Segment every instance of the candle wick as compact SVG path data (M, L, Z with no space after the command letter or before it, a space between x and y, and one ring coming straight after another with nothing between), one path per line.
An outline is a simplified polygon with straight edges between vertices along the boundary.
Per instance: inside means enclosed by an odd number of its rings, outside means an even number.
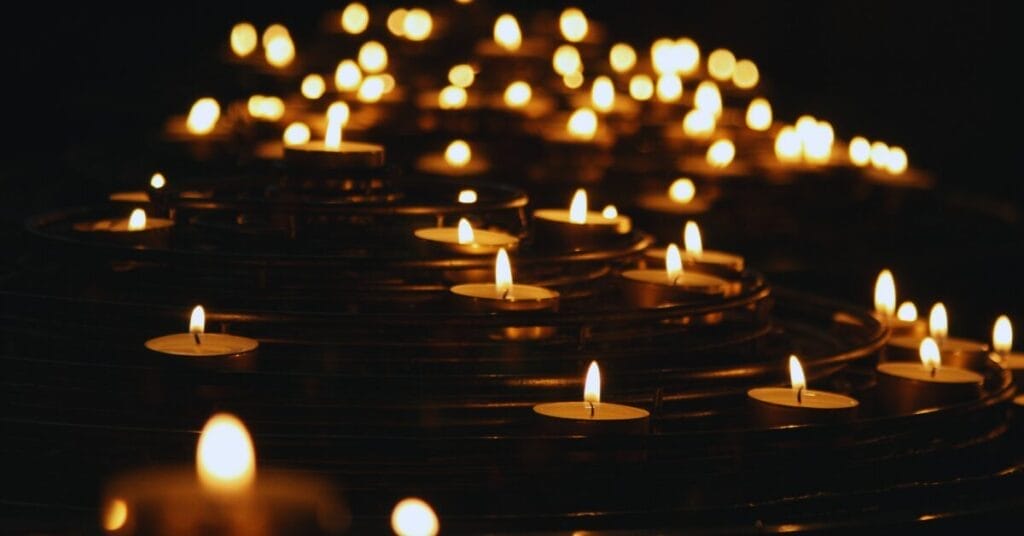
M932 366L934 367L931 368L930 375L933 379L936 375L937 371L937 367Z
M595 406L593 402L591 401L587 401L588 406L589 404L590 412L590 418L594 418L595 412Z
M193 334L194 340L196 345L200 345L202 344L200 332L196 331L197 332L193 332Z
M507 287L502 295L502 299L504 300L508 299L509 296L511 291L511 286Z
M677 286L677 283L682 274L680 273L675 276L672 281L672 286Z
M796 397L799 404L802 404L802 395L804 388L805 387L799 387L797 390Z

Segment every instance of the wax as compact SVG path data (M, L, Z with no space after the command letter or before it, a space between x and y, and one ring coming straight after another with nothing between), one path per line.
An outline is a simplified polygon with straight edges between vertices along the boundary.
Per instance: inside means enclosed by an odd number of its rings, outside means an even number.
M311 169L325 171L331 170L364 169L380 168L384 165L385 151L383 146L376 144L347 141L342 141L338 148L328 148L322 140L314 140L303 144L285 147L285 161L288 166L303 169Z
M162 218L147 217L145 228L137 230L128 230L129 219L105 219L75 223L72 228L77 232L94 236L103 240L128 245L133 245L153 247L165 247L169 240L171 230L174 226L174 220Z
M960 368L941 365L932 376L932 370L919 363L903 362L888 362L877 365L878 381L878 397L883 407L894 414L906 414L921 410L969 401L979 398L984 379L981 374Z
M564 435L640 434L645 434L649 431L650 417L649 412L641 408L603 402L590 403L581 401L538 404L533 408L540 421L541 428L546 432Z
M219 333L204 333L200 335L201 343L197 344L193 333L181 333L158 337L146 341L145 346L152 351L170 355L192 357L222 357L239 355L254 351L258 346L258 341L245 337Z
M628 302L637 308L655 308L715 296L725 296L729 291L730 283L724 279L690 270L682 273L673 281L669 280L664 269L638 269L623 271L620 283L623 295Z
M480 312L511 311L531 311L557 309L559 293L543 287L519 284L513 285L507 294L499 290L494 283L471 283L453 286L450 291L468 309Z
M755 422L764 426L776 426L814 424L830 424L848 421L855 417L859 402L852 398L841 394L807 389L802 390L798 399L796 391L791 388L768 387L751 389L747 393L752 405Z
M436 227L419 229L414 231L415 236L443 251L453 253L471 255L495 254L501 247L510 250L516 249L519 239L507 233L501 232L473 229L474 241L468 244L460 244L458 240L458 227Z
M742 256L726 252L714 250L705 250L699 255L686 251L681 252L684 266L695 266L716 269L722 269L735 272L742 272L745 264L745 260ZM645 256L650 259L664 261L666 253L666 248L652 248L645 251Z
M945 338L940 346L941 360L944 365L978 371L986 370L990 361L988 345L978 341L956 338ZM912 361L919 362L919 348L924 337L906 336L894 336L889 339L885 351L886 359L894 361Z
M615 244L632 231L632 221L628 216L618 215L613 218L605 218L600 212L588 211L584 223L571 223L569 209L539 209L534 212L534 232L535 240L539 245L576 250L600 249Z

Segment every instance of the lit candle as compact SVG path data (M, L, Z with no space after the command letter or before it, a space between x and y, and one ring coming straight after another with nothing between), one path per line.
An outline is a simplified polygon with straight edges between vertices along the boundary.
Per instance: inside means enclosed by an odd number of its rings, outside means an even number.
M582 401L568 402L544 403L534 406L534 412L538 416L543 430L561 435L639 434L645 434L649 431L650 417L649 412L641 408L605 402L601 402L601 379L599 367L596 362L591 362L584 383L584 395Z
M573 249L595 249L613 244L629 234L632 228L632 222L628 216L617 214L612 218L608 218L601 212L589 211L586 190L577 189L568 210L556 209L539 209L534 212L535 239L538 243Z
M651 269L635 269L622 272L621 284L623 293L627 301L636 307L645 308L656 308L713 296L724 296L730 291L730 283L718 277L690 270L684 270L679 249L675 244L669 244L665 254L665 270Z
M77 232L84 233L101 238L108 241L137 246L160 247L166 246L174 221L170 219L149 217L143 208L135 208L127 218L109 218L73 223L72 228Z
M391 513L391 526L396 536L436 536L440 529L440 522L432 507L426 502L418 498L407 498L398 502Z
M382 167L384 163L384 147L376 144L348 141L343 141L343 127L349 116L349 107L344 103L333 103L328 109L325 137L322 141L310 141L309 142L285 146L285 160L289 166L318 171L354 169L369 169Z
M789 369L791 381L791 388L766 387L748 390L748 397L753 403L755 422L765 426L776 426L814 424L827 424L845 421L853 418L859 405L857 400L841 394L824 391L808 390L804 373L799 360L794 354L789 357Z
M152 351L163 354L190 357L225 357L236 356L254 351L258 346L258 341L250 338L220 333L205 333L205 311L202 306L196 306L191 313L188 333L180 333L157 337L146 341L145 346Z
M466 218L461 218L456 227L438 227L418 229L413 232L416 237L433 245L444 251L452 253L473 255L494 254L500 249L513 250L518 244L518 238L503 232L474 229Z
M896 414L912 413L923 409L937 407L967 401L978 398L984 379L981 374L956 367L942 365L942 356L935 340L929 337L922 340L919 347L920 363L900 362L888 362L877 365L879 398L888 410Z
M928 331L932 339L936 341L944 362L955 367L977 370L985 370L988 366L989 360L989 349L987 344L983 342L959 338L948 337L948 318L945 306L941 302L935 304L930 311L928 323ZM916 360L922 339L921 335L911 333L890 338L885 351L888 359L897 360Z
M1013 336L1013 329L1009 318L1005 315L1001 315L996 321L993 327L992 340L992 346L994 353L993 359L997 360L1014 375L1015 382L1019 385L1024 384L1024 354L1012 352Z
M465 140L457 139L449 143L443 153L429 153L422 156L416 161L416 169L422 173L450 177L462 177L484 173L489 169L489 162L481 156L474 153L471 147Z
M500 248L496 256L495 265L495 283L474 283L457 285L451 288L451 293L471 310L483 312L508 311L533 311L557 308L559 296L558 292L539 286L517 284L513 284L511 265L507 252L504 248Z
M899 310L896 309L896 290L894 278L891 271L884 268L877 277L874 292L874 304L876 317L889 326L891 337L913 337L918 343L927 333L927 323L922 319L918 319L916 307L912 302L905 302L901 304Z
M711 205L712 198L706 195L698 196L697 188L693 180L687 177L681 177L676 179L671 183L666 191L642 193L637 200L637 204L644 209L656 212L677 215L695 215L707 212Z
M140 190L134 191L114 192L109 195L108 199L113 202L137 204L142 203L149 203L159 198L164 198L165 188L167 184L165 176L159 172L152 173L149 183L149 191L144 191Z
M744 267L744 257L721 251L708 250L703 247L703 242L699 227L695 221L687 221L684 226L683 237L684 246L683 259L684 266L695 266L732 272L742 272ZM667 248L653 248L646 251L647 257L663 261L666 255Z

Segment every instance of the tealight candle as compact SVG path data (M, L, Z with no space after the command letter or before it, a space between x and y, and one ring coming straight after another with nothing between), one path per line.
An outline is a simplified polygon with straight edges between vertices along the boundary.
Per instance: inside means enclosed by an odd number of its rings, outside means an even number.
M72 228L78 232L94 234L108 240L136 245L143 245L157 247L165 245L171 229L174 225L174 221L170 219L148 217L144 209L135 207L128 218L111 218L75 223Z
M993 352L994 350L993 359L999 362L1013 374L1015 382L1019 385L1024 384L1024 354L1012 352L1013 332L1012 325L1009 319L1006 315L1001 315L996 321L993 327L992 341Z
M540 244L547 244L576 250L581 249L595 249L614 243L631 232L632 223L629 217L617 213L609 218L602 212L589 211L586 191L580 188L575 194L568 210L556 209L539 209L534 212L534 224L536 241Z
M913 337L918 341L927 334L927 325L922 318L918 320L916 306L911 302L905 302L896 310L896 292L895 283L891 270L883 269L877 277L874 292L874 303L876 316L888 326L892 337Z
M748 397L753 403L755 421L765 426L775 426L834 423L852 419L859 405L858 401L850 397L836 393L806 389L806 380L800 361L794 354L789 357L789 368L791 383L791 388L764 387L748 390Z
M622 272L622 290L627 301L637 307L644 308L655 308L709 296L723 296L729 292L730 283L724 279L690 270L684 271L679 248L674 244L670 244L666 250L664 270L650 269L635 269Z
M941 354L935 340L928 336L921 343L919 349L921 363L897 362L888 362L877 365L879 398L887 409L895 413L912 413L923 409L937 407L976 399L979 395L984 379L981 374L956 367L943 366Z
M596 362L591 362L586 375L583 401L547 403L535 405L533 411L539 417L542 429L550 433L565 435L634 434L645 434L649 431L650 413L642 408L604 402L601 401L601 380L599 367Z
M500 248L513 249L518 245L518 238L503 232L474 229L466 218L460 218L457 227L439 227L418 229L414 231L416 237L438 247L447 252L472 255L495 254Z
M109 195L108 199L113 202L139 204L149 203L155 198L164 197L161 195L165 192L166 178L162 173L156 172L151 177L149 184L151 191L136 191L114 192Z
M714 196L706 195L699 195L692 179L685 177L680 177L673 181L666 192L650 192L641 194L637 199L637 205L643 209L659 213L679 215L686 215L701 214L706 212L710 209Z
M496 256L495 267L495 283L475 283L456 285L450 289L451 293L473 310L485 312L504 311L533 311L557 308L559 296L558 292L539 286L513 284L511 265L507 252L504 248L500 248Z
M988 345L982 342L948 336L948 319L945 307L942 303L937 303L933 307L929 316L928 328L930 336L936 341L941 352L943 361L952 366L974 370L985 370L990 362ZM911 335L891 337L887 343L886 354L888 358L895 360L916 360L923 337Z
M685 250L682 254L683 266L697 266L714 270L733 272L742 272L744 267L744 257L727 252L704 249L699 227L692 221L687 221L684 227L683 237ZM648 250L644 253L650 258L658 260L664 260L668 248L661 249L657 248Z
M325 171L334 170L376 168L383 166L385 153L383 146L377 144L347 141L342 140L343 124L348 120L348 106L331 106L327 113L326 137L321 141L316 140L285 147L285 159L288 164L295 167Z
M448 145L443 153L432 153L424 155L417 160L416 169L421 172L436 175L458 177L477 175L487 172L490 166L486 159L474 153L468 143L463 140L454 140Z
M254 351L258 346L258 341L245 337L219 333L205 333L205 312L202 306L196 306L192 311L190 319L189 332L162 336L146 341L145 346L152 351L169 355L192 357L222 357L239 355Z

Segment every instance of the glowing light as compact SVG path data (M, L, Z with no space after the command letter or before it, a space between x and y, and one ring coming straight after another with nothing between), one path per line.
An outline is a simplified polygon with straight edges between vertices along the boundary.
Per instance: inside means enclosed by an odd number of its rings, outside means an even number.
M508 85L504 93L504 102L511 108L522 108L530 103L532 96L532 90L530 85L524 81L515 81Z
M690 202L694 199L696 192L695 184L690 178L677 178L670 186L668 190L668 195L671 200L678 203L685 204Z
M197 100L192 106L186 120L186 127L189 132L196 135L206 135L213 131L216 125L220 115L220 107L218 103L215 99L209 97L205 97Z
M147 216L143 208L136 208L131 212L127 226L128 231L141 231L146 229L147 221Z
M444 153L444 160L451 166L457 168L465 167L470 161L472 155L470 146L463 140L453 140L447 147Z
M299 122L293 122L287 126L283 134L283 143L287 146L295 146L310 142L311 137L311 132L309 128L305 123Z
M468 189L464 190L461 190L458 195L458 202L462 204L473 204L477 202L478 198L477 192L475 190Z
M378 102L382 97L385 91L385 82L382 76L376 75L372 75L366 77L361 84L357 93L357 99L365 103L369 103Z
M341 25L344 31L351 34L359 34L366 30L369 23L370 16L366 7L362 3L354 2L347 5L344 9L340 17Z
M613 70L618 73L625 73L634 67L637 59L636 53L633 47L625 43L617 43L611 47L609 54L609 63Z
M584 13L579 8L567 8L561 13L559 21L560 31L567 41L572 42L579 42L583 40L588 32L588 21Z
M618 211L615 205L607 205L602 211L602 217L606 219L611 220L618 218Z
M498 17L495 22L493 30L493 37L495 42L504 49L511 52L517 51L520 47L522 42L522 34L517 20L513 15L505 13Z
M377 73L382 71L388 66L388 56L386 48L380 43L376 41L368 41L361 46L357 58L359 66L365 71L369 73Z
M913 322L917 320L918 316L918 312L914 302L906 301L901 303L896 313L896 317L901 321L908 322Z
M708 149L706 155L706 160L711 167L720 168L727 167L734 159L736 151L735 146L731 140L725 139L721 139L714 142Z
M887 171L892 174L897 175L901 174L906 171L908 164L908 159L905 151L900 147L894 146L889 148L889 155L885 166Z
M749 103L746 114L746 125L751 129L757 131L765 131L770 128L773 120L773 116L772 109L769 102L763 98L755 98Z
M722 98L718 86L712 81L702 81L697 88L694 97L694 108L707 111L713 114L716 118L722 113Z
M511 291L513 284L511 266L507 251L503 248L500 248L496 256L495 267L495 281L496 291L500 294L505 294Z
M929 332L932 338L941 341L945 339L948 333L948 318L946 309L943 303L938 302L931 308L929 316Z
M791 381L791 387L794 393L797 393L806 388L806 380L802 366L797 356L791 355L789 358L789 370Z
M796 128L797 134L801 137L802 149L804 158L808 163L817 164L825 164L830 161L834 134L831 125L825 121L818 121L809 116L803 116L798 120Z
M239 57L246 57L254 51L257 45L258 37L256 28L250 22L241 22L234 25L231 30L230 37L230 46L234 54Z
M594 138L596 134L598 124L595 112L589 108L584 107L576 110L571 114L567 122L567 130L573 137L584 140L590 140Z
M413 41L422 41L428 38L432 32L433 24L432 17L429 12L421 8L415 8L408 11L403 19L402 25L404 37Z
M189 329L189 334L203 334L205 330L205 310L201 305L197 305L192 311L190 316Z
M350 116L350 109L347 103L342 101L338 101L333 103L328 107L327 116L329 122L334 118L342 127L347 126Z
M600 402L601 396L601 377L599 368L596 361L592 361L588 368L585 378L584 387L584 401L595 404Z
M894 278L891 271L887 269L883 269L877 277L874 290L874 303L875 311L884 318L888 319L893 315L896 305L896 292Z
M927 337L920 342L919 353L922 364L926 369L934 371L941 366L941 353L936 340L931 337Z
M707 67L709 75L713 78L720 81L730 80L735 72L736 64L736 59L734 54L730 51L726 49L716 49L709 54L707 61Z
M166 184L166 179L164 175L159 172L155 172L151 177L149 184L153 189L158 190L163 188Z
M439 531L439 519L429 504L419 498L406 498L399 502L394 509L391 516L391 525L394 532L397 536L435 536Z
M699 109L691 109L684 117L682 125L683 131L686 136L693 138L704 139L708 138L714 133L716 126L716 121L715 117L710 111Z
M606 113L611 111L614 107L616 96L614 86L611 79L606 76L598 76L595 80L592 86L591 95L591 100L594 107L597 111Z
M267 27L261 37L261 43L265 48L269 46L270 42L274 39L283 36L290 35L286 27L280 24L272 24Z
M774 150L777 158L780 162L791 163L799 161L800 159L802 147L800 137L797 133L795 128L791 126L781 128L776 137L774 145Z
M295 54L295 50L294 43L287 29L281 25L275 24L267 28L263 35L263 41L265 56L267 63L274 67L281 68L288 66L294 60Z
M336 88L340 91L353 91L359 88L362 81L363 76L358 64L352 60L348 59L340 61L335 71L335 75L334 79Z
M255 453L250 435L244 424L235 416L223 412L211 417L204 426L197 445L196 463L198 478L205 488L224 491L243 489L251 485L255 478Z
M630 96L636 100L641 101L647 101L653 96L655 87L653 81L648 75L642 74L638 74L631 77L629 87Z
M888 163L889 155L889 149L888 145L881 141L872 142L870 153L870 161L873 167L877 169L884 169Z
M129 512L128 505L123 499L115 498L110 502L105 510L103 518L103 527L106 531L113 532L119 530L126 524Z
M871 144L865 137L857 136L850 140L848 148L848 153L850 161L855 165L861 167L868 165L870 163L871 151Z
M319 99L326 92L326 83L322 76L318 74L309 74L302 80L301 87L301 92L304 97L311 100Z
M684 246L686 251L699 259L703 254L702 240L699 228L696 222L692 221L687 221L684 227Z
M759 81L759 71L756 65L753 61L746 59L737 61L732 76L733 84L742 89L750 89L756 86Z
M694 73L699 66L700 60L700 53L698 45L692 39L684 37L677 40L674 46L677 64L677 69L680 74L687 75Z
M454 66L449 70L448 79L451 84L463 88L468 88L474 81L475 77L475 73L472 67L467 64L461 64Z
M438 95L438 99L439 107L443 109L459 109L464 107L468 100L468 95L465 89L455 86L446 86Z
M588 200L586 191L583 189L577 189L570 203L569 216L570 223L579 224L585 224L586 222L588 209Z
M324 142L325 148L337 150L340 149L342 142L342 134L343 126L347 121L349 114L349 109L346 103L338 102L340 103L334 103L327 109L327 123Z
M386 94L391 92L396 86L396 82L393 76L387 73L384 73L379 75L375 75L383 82L383 92Z
M665 267L667 280L670 284L674 284L683 273L683 266L680 252L677 245L673 243L666 248Z
M577 89L583 85L584 79L583 74L577 71L563 76L563 83L567 88L572 89Z
M993 327L992 341L995 352L1001 355L1007 354L1012 350L1013 334L1012 324L1006 315L1000 315L997 319Z
M650 49L650 54L653 68L656 74L673 74L678 72L680 63L678 56L678 51L673 40L666 38L659 38L653 42Z
M683 93L683 88L681 80L678 75L670 73L659 75L656 86L656 92L658 100L668 103L679 101Z
M386 21L386 25L389 31L394 35L400 37L404 36L404 21L408 12L409 11L403 8L399 8L392 11L388 16Z
M582 72L582 61L578 50L573 45L563 44L557 48L553 56L552 63L554 71L563 76L578 72Z
M247 102L247 109L250 116L257 119L261 119L271 121L275 121L281 118L285 112L285 106L283 100L278 97L274 96L253 95Z
M474 232L472 227L466 218L460 218L458 224L457 235L458 243L464 245L473 243L475 240Z

